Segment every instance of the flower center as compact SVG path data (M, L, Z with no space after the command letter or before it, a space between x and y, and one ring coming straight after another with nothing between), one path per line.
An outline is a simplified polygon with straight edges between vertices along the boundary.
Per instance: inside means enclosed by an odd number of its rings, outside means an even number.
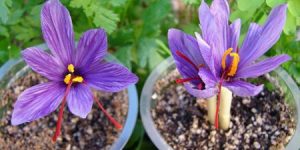
M81 83L83 82L83 78L82 76L74 75L75 69L74 65L73 64L69 64L67 68L69 72L65 77L64 80L65 83L68 84L71 82L74 83Z
M222 59L222 68L226 73L227 76L231 76L231 77L235 75L237 71L239 60L240 62L240 58L238 54L239 53L232 52L232 50L234 49L230 48L224 52ZM231 63L228 69L226 66L226 60L228 55L229 55L233 58L232 59Z

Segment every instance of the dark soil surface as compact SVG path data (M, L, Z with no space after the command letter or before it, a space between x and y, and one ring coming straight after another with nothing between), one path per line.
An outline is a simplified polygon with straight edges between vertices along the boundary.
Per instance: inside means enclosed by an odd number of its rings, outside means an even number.
M48 81L35 73L31 72L14 82L10 88L2 90L0 89L1 100L0 101L0 105L3 110L3 106L6 106L4 111L0 112L0 150L20 150L25 149L29 150L38 149L40 150L45 149L63 149L67 150L88 149L110 149L113 142L117 139L120 132L111 124L102 111L98 108L96 104L94 103L92 110L85 120L70 113L66 105L64 112L64 118L62 124L62 133L55 144L51 140L55 130L58 112L58 110L45 117L32 122L23 124L18 126L12 126L10 122L13 108L13 104L16 100L18 95L24 90L32 86L41 83ZM102 103L104 107L116 120L124 125L127 114L128 105L126 89L123 91L116 93L106 93L97 91L97 97Z
M175 69L174 71L165 76L156 83L152 97L156 102L155 108L151 110L154 121L158 129L169 145L175 149L182 150L199 149L203 150L208 149L284 149L285 145L288 143L295 131L296 126L296 122L293 111L288 106L284 100L283 94L279 89L272 91L265 89L258 95L254 97L240 97L234 96L232 103L231 114L231 122L230 127L227 131L221 130L216 130L214 126L209 123L207 117L206 100L196 99L187 92L183 86L175 83L174 80L180 77L178 72Z

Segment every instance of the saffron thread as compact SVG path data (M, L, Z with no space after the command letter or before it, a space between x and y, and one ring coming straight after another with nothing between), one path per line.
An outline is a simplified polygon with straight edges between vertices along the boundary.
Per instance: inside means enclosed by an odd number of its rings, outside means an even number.
M106 116L114 126L118 129L122 129L123 128L121 124L119 123L111 116L109 114L104 108L102 104L101 104L99 100L98 101L94 95L93 96L94 100L97 104L98 106L101 110Z
M179 51L177 49L176 54L182 58L189 63L197 70L200 69L196 66L198 65L196 65L185 55Z
M179 84L187 82L194 80L200 80L200 77L193 77L191 78L177 79L176 78L176 83Z
M60 134L61 130L61 126L63 118L63 114L64 108L68 94L69 94L71 88L72 82L69 82L63 98L59 111L58 122L57 120L56 130L54 136L52 137L52 141L55 142L56 142L57 139Z
M217 105L215 117L215 128L218 129L219 125L219 120L218 122L219 118L219 110L221 98L221 90L223 82L226 72L225 71L222 75L221 80L220 78L220 82L218 86L219 91L218 89L217 101Z
M201 90L203 89L203 84L201 83L199 83L197 87L200 91Z

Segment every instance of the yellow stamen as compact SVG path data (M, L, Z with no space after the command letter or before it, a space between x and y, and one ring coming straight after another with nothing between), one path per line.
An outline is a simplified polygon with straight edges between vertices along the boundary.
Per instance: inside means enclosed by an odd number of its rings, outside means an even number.
M64 79L64 81L66 84L70 84L69 83L71 79L71 74L67 74Z
M83 82L83 77L79 76L76 77L72 79L74 80L71 81L81 83Z
M230 48L226 50L223 55L222 60L222 67L224 71L226 67L226 57L232 52L233 48Z
M73 64L69 64L68 66L68 70L70 73L65 76L64 81L67 85L68 84L71 82L75 82L82 83L83 81L83 77L81 76L74 76L74 74L73 74L75 70L74 66Z
M227 75L230 76L234 76L236 73L238 66L238 62L239 64L240 59L239 55L236 53L230 53L230 56L233 57L232 64L231 62L231 67Z
M69 64L68 67L68 71L72 73L74 73L75 69L74 71L74 65L73 64Z

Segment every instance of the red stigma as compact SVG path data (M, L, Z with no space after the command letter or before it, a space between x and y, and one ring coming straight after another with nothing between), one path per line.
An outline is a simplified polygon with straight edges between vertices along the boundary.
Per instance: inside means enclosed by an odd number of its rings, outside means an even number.
M218 86L219 92L218 90L217 101L217 105L215 117L215 128L218 129L219 125L218 118L219 120L219 115L218 117L220 104L221 96L221 90L224 78L226 77L226 73L223 73Z
M101 104L99 100L98 101L94 95L93 96L94 100L97 104L98 106L105 115L110 121L117 129L122 129L123 128L121 124L119 123L110 115L109 114L104 108L102 104Z
M203 84L201 83L200 82L197 86L198 89L201 90L203 89Z
M198 65L196 65L185 55L179 51L177 49L176 53L178 56L182 58L189 63L197 70L200 69L196 66Z
M62 103L59 110L58 121L57 120L56 130L54 136L52 137L52 141L55 142L56 142L57 139L61 132L61 127L63 116L64 107L66 102L66 100L71 88L72 82L69 82L67 87L63 98Z
M200 80L200 78L198 77L194 77L192 78L188 78L180 79L176 79L176 83L179 84L187 82L194 80Z

